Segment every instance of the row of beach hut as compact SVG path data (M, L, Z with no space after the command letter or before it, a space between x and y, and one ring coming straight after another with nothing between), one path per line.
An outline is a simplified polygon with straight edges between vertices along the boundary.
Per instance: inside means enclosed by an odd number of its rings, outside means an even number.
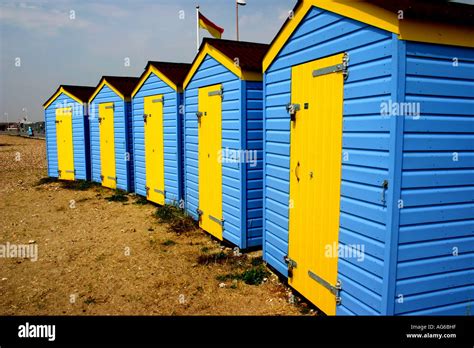
M159 205L184 203L185 212L197 220L203 230L242 249L263 248L263 259L295 289L328 315L470 315L474 284L474 30L462 17L472 9L460 4L448 5L457 15L455 23L443 7L433 4L430 8L431 22L422 17L425 8L412 3L406 17L401 18L397 7L380 1L333 1L301 0L270 45L205 38L192 64L149 61L140 78L103 76L96 88L62 85L45 104L48 175L64 180L91 180L110 188L134 192Z

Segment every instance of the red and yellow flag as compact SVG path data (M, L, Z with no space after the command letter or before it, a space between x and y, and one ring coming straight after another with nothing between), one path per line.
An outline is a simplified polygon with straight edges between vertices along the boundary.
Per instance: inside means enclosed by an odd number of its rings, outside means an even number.
M215 38L221 39L224 29L220 27L211 21L199 12L199 27L205 29Z

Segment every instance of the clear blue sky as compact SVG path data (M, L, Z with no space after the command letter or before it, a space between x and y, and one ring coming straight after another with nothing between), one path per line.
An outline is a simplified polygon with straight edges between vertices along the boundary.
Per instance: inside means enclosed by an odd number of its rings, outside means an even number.
M202 13L225 29L223 38L235 40L235 0L96 0L54 0L16 1L0 0L0 121L6 121L6 112L10 121L18 121L27 112L29 121L43 120L43 103L55 91L59 84L96 85L102 75L140 76L148 60L191 62L196 54L196 32L195 5L199 3ZM240 8L240 40L269 43L278 31L297 0L247 0L247 6ZM128 57L131 66L126 67L124 63ZM209 35L202 29L200 37Z

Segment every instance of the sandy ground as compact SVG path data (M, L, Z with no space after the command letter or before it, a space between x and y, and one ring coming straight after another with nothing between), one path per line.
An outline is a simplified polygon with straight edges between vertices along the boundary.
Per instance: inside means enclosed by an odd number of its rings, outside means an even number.
M153 215L157 208L150 204L136 205L136 197L128 196L128 202L111 202L105 199L114 192L101 187L93 187L83 191L67 189L60 181L38 185L38 181L46 176L45 141L0 135L0 245L26 244L38 247L38 261L15 257L0 258L0 315L291 315L316 314L306 303L293 296L287 287L271 273L261 285L249 285L241 280L219 280L215 278L250 268L250 261L261 257L261 252L254 252L242 257L229 256L220 262L199 263L197 258L221 252L232 255L232 250L221 245L199 230L178 234L169 230L167 224L160 224Z

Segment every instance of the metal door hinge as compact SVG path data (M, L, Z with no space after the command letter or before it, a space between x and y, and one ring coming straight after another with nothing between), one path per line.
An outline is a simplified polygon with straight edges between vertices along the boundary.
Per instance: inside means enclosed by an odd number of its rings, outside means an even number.
M143 115L143 119L144 123L147 123L147 118L151 116L152 115L144 114Z
M147 186L145 186L146 196L147 197L149 197L149 192L150 188Z
M100 175L100 180L103 181L104 180L104 176L102 175Z
M104 118L98 117L98 121L100 125L101 123L103 119Z
M310 278L314 280L325 288L333 294L336 298L336 303L337 305L341 304L341 297L339 296L342 289L342 282L338 279L335 285L332 285L325 280L314 273L310 270L308 270L308 274Z
M199 120L203 115L203 112L196 112L196 116Z
M110 180L117 181L117 178L115 177L108 176L106 177Z
M223 96L223 89L221 88L220 90L212 91L208 92L208 96Z
M154 99L153 98L152 103L162 103L164 102L164 98L156 98L158 99Z
M312 73L312 77L317 77L333 73L342 72L345 80L348 76L348 69L349 57L347 53L345 53L343 58L343 62L342 63L326 67L314 70Z
M105 106L105 109L110 109L114 110L114 104L110 106Z
M76 174L76 170L67 170L64 172L69 173Z
M223 219L219 219L211 215L208 215L209 219L217 223L222 226L223 226L224 222L224 220Z
M196 209L196 211L199 217L201 217L203 215L203 211L199 209Z
M165 197L166 197L166 192L158 189L154 189L154 192L162 195Z
M338 72L342 72L344 70L344 66L341 62L341 64L337 64L335 65L322 68L314 70L312 74L314 76L312 77L317 77L329 74Z

